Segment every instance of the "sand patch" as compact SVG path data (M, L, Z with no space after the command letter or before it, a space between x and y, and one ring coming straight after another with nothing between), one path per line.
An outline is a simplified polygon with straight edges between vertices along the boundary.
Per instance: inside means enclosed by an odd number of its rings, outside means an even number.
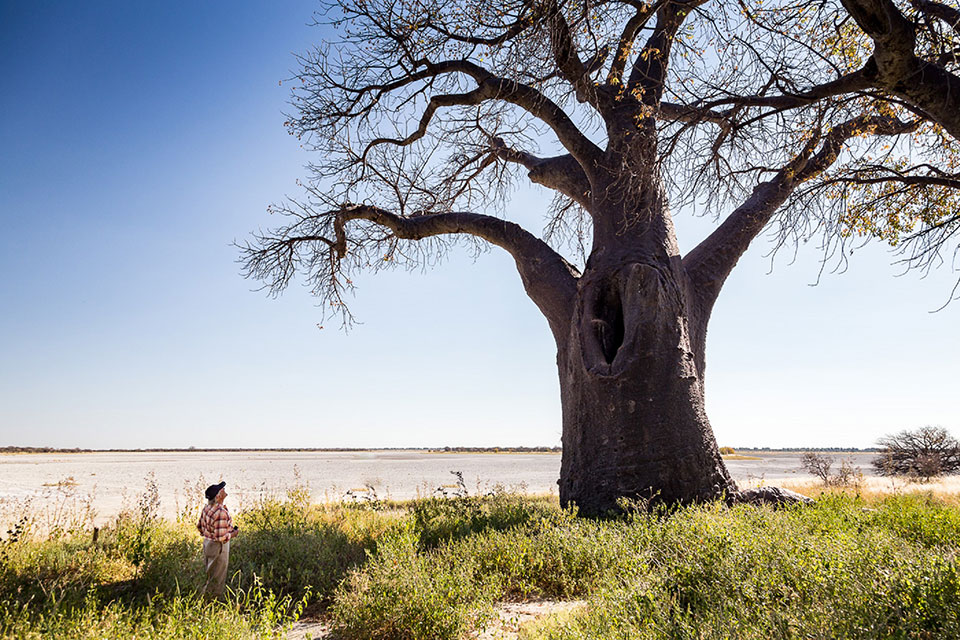
M521 627L543 617L569 612L585 605L585 600L566 601L550 600L531 600L533 601L500 603L497 607L497 617L492 620L482 632L478 634L470 635L477 640L517 640Z
M509 602L499 603L496 607L496 617L479 633L474 633L468 636L471 640L517 640L521 626L547 616L569 612L584 605L585 601L532 600L523 602ZM315 619L307 619L296 622L287 635L285 640L337 640L330 630L330 625L323 620Z

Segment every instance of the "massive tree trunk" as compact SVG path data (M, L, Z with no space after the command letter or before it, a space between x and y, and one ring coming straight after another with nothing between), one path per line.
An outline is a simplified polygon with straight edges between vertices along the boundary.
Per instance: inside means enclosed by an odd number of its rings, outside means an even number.
M560 498L564 505L575 503L583 515L598 515L617 508L618 498L631 497L678 503L712 499L736 491L719 454L716 442L704 409L703 362L704 337L707 311L695 307L688 280L677 253L672 226L659 196L639 216L636 234L621 227L609 237L596 239L595 250L579 283L568 335L557 338L563 422Z

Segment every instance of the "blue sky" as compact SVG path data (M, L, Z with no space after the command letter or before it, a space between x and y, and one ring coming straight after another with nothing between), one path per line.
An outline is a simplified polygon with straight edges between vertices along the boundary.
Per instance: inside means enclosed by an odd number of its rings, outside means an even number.
M323 30L309 26L313 2L0 2L0 313L0 444L71 447L557 445L561 436L555 350L545 322L524 294L509 257L493 251L474 260L463 251L429 273L394 272L359 279L353 308L361 323L346 335L322 316L305 289L295 286L278 300L269 299L240 277L233 242L270 223L265 207L296 191L308 157L282 127L289 89L279 84L295 66L293 55L322 39ZM869 446L884 432L938 423L960 435L960 404L956 403L957 303L931 315L945 301L957 274L944 269L925 278L900 272L880 244L856 252L846 273L821 277L815 249L779 255L772 268L762 239L740 262L714 311L708 343L707 406L719 443L737 446ZM681 249L691 248L710 229L710 222L677 212ZM511 208L541 207L542 192L519 191Z

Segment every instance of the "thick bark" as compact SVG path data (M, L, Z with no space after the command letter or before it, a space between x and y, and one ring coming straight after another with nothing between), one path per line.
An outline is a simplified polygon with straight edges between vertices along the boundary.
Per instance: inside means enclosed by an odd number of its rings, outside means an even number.
M591 260L578 283L577 297L567 340L561 341L558 356L563 419L563 457L561 466L560 497L564 505L575 503L583 515L598 515L617 508L617 501L622 497L681 503L712 499L737 491L721 459L705 410L702 372L696 363L704 361L690 332L702 330L690 304L686 276L676 253L667 211L640 213L651 224L635 224L644 237L630 238L630 233L619 234L629 242L606 242L603 260ZM663 207L661 198L651 198L650 205Z
M925 116L939 124L955 137L960 138L960 78L942 65L922 59L916 55L916 33L914 25L892 0L841 0L842 4L864 32L871 38L874 44L874 52L861 72L866 80L875 86L903 99L923 111ZM941 7L938 3L917 1L916 6L929 16L943 20L953 29L957 29L951 18L950 7Z

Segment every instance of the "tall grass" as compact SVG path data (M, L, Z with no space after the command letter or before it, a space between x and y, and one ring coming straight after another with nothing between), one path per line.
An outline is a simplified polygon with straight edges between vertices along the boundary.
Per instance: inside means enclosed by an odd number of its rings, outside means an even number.
M940 506L915 497L893 497L867 508L853 497L822 498L816 506L776 512L742 507L731 510L710 507L687 509L661 521L639 517L631 526L658 531L651 545L641 550L645 558L593 595L586 611L553 625L546 624L528 637L558 639L597 638L960 638L960 585L956 556L958 539L932 532L929 526L905 526L908 519L919 512L950 529L950 520L939 520Z
M651 512L637 505L617 520L586 520L552 501L499 492L483 497L433 497L405 503L364 502L357 504L313 505L302 486L281 495L265 495L234 517L242 532L232 545L227 597L208 602L196 592L203 581L199 540L190 517L173 522L157 518L148 497L102 530L96 543L83 525L45 531L28 521L0 541L0 638L258 638L278 636L307 608L328 617L342 638L455 640L481 629L491 621L498 601L534 598L587 599L588 605L553 621L545 619L525 633L529 639L648 638L960 638L960 580L956 561L960 542L960 511L955 500L928 495L899 495L864 498L830 491L821 494L814 505L780 510L714 504Z
M488 529L435 544L432 537L422 538L414 523L383 541L377 553L339 588L331 613L346 638L457 638L488 620L491 604L497 600L535 596L555 598L590 598L589 606L552 627L543 625L536 638L960 638L960 584L957 567L957 524L960 512L930 497L894 496L869 504L847 495L824 495L815 506L778 510L743 506L731 509L719 504L656 512L638 509L622 520L584 521L561 511L531 510L528 520L503 530Z

